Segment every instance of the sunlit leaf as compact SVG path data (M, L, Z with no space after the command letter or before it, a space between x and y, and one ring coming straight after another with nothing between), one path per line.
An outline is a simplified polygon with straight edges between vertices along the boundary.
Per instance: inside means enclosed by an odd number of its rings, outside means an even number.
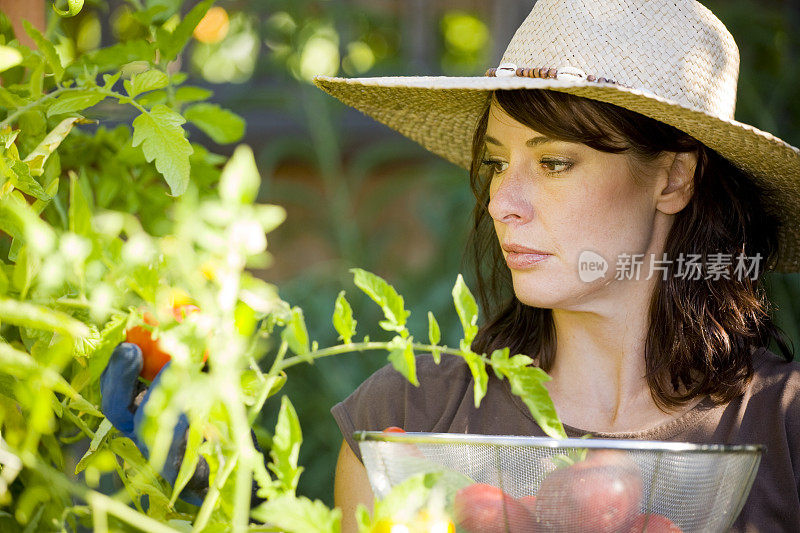
M133 146L141 145L147 162L155 161L156 168L164 177L170 188L173 195L178 196L184 193L188 185L190 168L189 157L193 150L185 136L185 132L181 126L185 121L182 116L163 105L157 105L151 111L139 115L133 122L134 131L132 141Z
M298 466L299 449L302 443L302 432L297 414L291 402L287 396L282 396L281 401L281 406L273 437L272 448L270 452L271 461L269 465L270 470L274 473L283 490L291 494L295 492L303 468Z
M159 70L151 69L135 75L129 80L124 81L125 88L129 96L133 98L144 92L160 89L166 87L169 83L169 78L166 73Z
M192 422L187 431L187 439L185 453L173 487L172 493L169 504L174 505L181 492L193 476L200 458L199 452L199 448L203 440L203 436L200 423Z
M47 307L26 302L7 298L0 298L0 322L36 329L48 331L53 331L74 337L87 336L91 333L89 328L81 322L62 312L51 309Z
M305 497L296 498L291 495L283 495L263 503L251 513L257 519L272 525L287 533L339 533L341 529L341 510L337 508L330 509L320 501L312 501Z
M90 443L89 448L77 464L75 470L75 475L76 475L85 469L88 465L90 460L98 450L101 444L113 426L108 419L104 418L102 421Z
M22 54L15 48L3 45L0 45L0 72L1 72L18 65L22 62Z
M226 164L220 177L219 190L222 199L233 204L250 204L256 199L261 182L252 149L246 145L238 145L231 158Z
M18 160L9 160L0 161L0 166L4 167L3 169L12 185L21 191L38 199L43 201L50 200L50 196L46 192L39 182L32 176L30 167L25 162ZM10 166L6 165L10 162Z
M334 327L339 334L339 337L344 343L349 344L356 333L356 329L357 321L354 319L352 309L345 297L345 291L341 291L338 295L335 304L334 313L332 319Z
M47 109L47 117L59 114L76 112L93 106L105 99L106 95L95 90L89 89L83 90L71 91L58 96Z
M519 396L528 408L537 423L548 436L558 439L564 439L568 437L559 419L554 405L546 388L543 384L551 379L544 371L537 367L531 366L524 366L510 365L502 368L501 371L509 381L513 393Z
M53 73L56 82L60 83L64 74L64 69L61 63L60 57L57 52L55 46L51 41L47 40L41 32L26 20L23 20L23 26L26 32L35 43L44 56Z
M464 339L461 344L461 351L465 354L464 359L468 366L474 381L474 404L476 408L479 407L481 401L485 395L488 389L488 374L486 369L486 365L479 355L471 351Z
M295 353L299 355L303 355L309 353L309 337L302 309L295 307L291 311L291 316L282 333L282 340L288 343L290 349Z
M477 323L478 315L478 306L471 292L464 282L463 277L459 274L455 285L452 292L455 305L464 333L464 338L465 344L470 345L474 339L478 329Z
M429 337L430 345L438 345L441 339L441 334L439 325L432 312L428 311ZM436 364L439 364L441 356L441 351L434 349L431 352L433 358Z
M403 297L398 294L394 288L379 276L358 268L349 270L354 274L354 283L382 308L386 319L380 324L385 330L401 332L405 330L405 325L410 312L406 311L404 305Z
M53 8L56 13L63 17L71 17L77 15L81 10L84 4L84 0L67 0L68 9L64 10L57 8L55 1L53 4Z
M87 236L91 235L91 213L87 199L82 189L80 182L74 172L70 172L70 188L68 216L69 224L69 230L77 234Z
M43 172L45 163L49 157L58 147L71 131L75 123L80 117L71 117L63 120L57 124L33 150L27 155L23 161L29 165L31 175L36 176L41 176Z
M184 116L206 134L215 142L219 144L227 144L235 142L241 139L245 131L245 120L240 116L215 104L207 103L198 103L187 108L184 112Z
M155 57L155 48L152 43L144 39L133 39L97 50L90 53L86 56L83 64L92 66L97 68L98 72L105 72L111 70L117 70L124 65L134 61L154 61Z
M407 380L415 386L420 386L416 374L416 361L412 343L410 338L405 339L400 336L396 336L389 344L389 349L388 360L396 370L402 374Z
M177 88L175 91L175 99L180 102L186 103L205 100L209 98L215 94L211 90L204 88L193 86L183 86Z

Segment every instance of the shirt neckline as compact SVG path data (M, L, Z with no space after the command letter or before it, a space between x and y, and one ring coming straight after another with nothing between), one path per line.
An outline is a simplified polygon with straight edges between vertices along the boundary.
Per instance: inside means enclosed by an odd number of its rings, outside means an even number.
M696 425L713 410L724 406L716 403L710 396L705 396L701 401L680 416L656 426L640 431L618 432L592 432L564 424L565 431L570 438L575 438L590 435L594 438L625 439L640 440L668 440ZM536 423L527 407L518 396L512 393L508 379L503 379L503 389L510 398L515 406L530 420ZM751 352L754 371L763 364L766 359L765 354L767 348L763 347L755 349Z

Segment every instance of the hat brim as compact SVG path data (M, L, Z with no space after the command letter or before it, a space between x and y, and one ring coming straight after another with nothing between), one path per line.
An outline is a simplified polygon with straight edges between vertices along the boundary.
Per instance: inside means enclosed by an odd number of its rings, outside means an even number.
M519 77L408 77L341 78L320 76L313 81L322 90L418 143L428 150L466 169L470 167L473 134L493 90L547 89L614 104L671 125L689 134L753 176L757 183L769 191L767 208L780 219L778 260L773 269L780 272L800 272L800 150L769 133L748 125L687 107L645 91L607 83Z

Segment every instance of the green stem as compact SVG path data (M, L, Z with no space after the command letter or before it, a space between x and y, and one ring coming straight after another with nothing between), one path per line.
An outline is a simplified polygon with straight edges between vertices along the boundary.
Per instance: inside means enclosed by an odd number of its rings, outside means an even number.
M93 439L95 437L95 433L76 415L62 402L63 411L67 416L89 439Z
M21 458L26 467L36 472L56 486L87 502L92 509L105 514L110 514L138 529L150 533L180 533L179 531L136 511L128 506L105 495L92 490L70 480L61 472L39 461L34 454L23 454Z
M61 87L26 105L18 109L6 117L4 120L0 121L0 129L13 123L19 116L43 103L47 100L52 98L63 92L76 90L76 88L65 88Z
M346 353L379 350L386 350L390 349L390 342L363 342L361 343L355 343L345 344L319 350L301 355L296 355L284 360L277 365L278 372L292 366L324 357ZM414 350L423 352L428 351L436 351L453 355L463 356L464 352L460 349L447 347L416 343L412 343ZM485 362L489 362L485 356L479 355ZM273 375L273 370L277 368L273 364L273 369L271 369L269 375Z
M209 490L197 515L195 522L193 526L192 533L198 533L206 527L219 497L221 488L227 480L233 469L238 461L238 450L228 459L222 471L218 472L213 484L209 488Z

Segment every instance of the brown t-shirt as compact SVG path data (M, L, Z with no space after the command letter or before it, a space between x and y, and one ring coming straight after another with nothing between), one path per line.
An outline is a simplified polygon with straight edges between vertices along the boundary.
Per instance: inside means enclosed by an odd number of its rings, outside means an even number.
M718 444L762 444L766 446L752 489L740 515L731 531L753 533L800 532L800 363L788 363L764 347L754 352L754 377L742 396L727 404L715 405L707 398L677 419L645 431L621 433L593 433L594 437ZM380 431L390 426L397 426L411 432L467 433L472 434L545 436L522 401L511 393L507 380L498 380L491 371L487 393L477 410L474 406L472 376L460 357L443 355L439 366L427 354L416 357L419 387L415 387L389 365L379 369L342 402L330 409L347 442L361 461L360 450L352 437L353 431L368 430ZM568 437L581 437L588 432L566 425Z

